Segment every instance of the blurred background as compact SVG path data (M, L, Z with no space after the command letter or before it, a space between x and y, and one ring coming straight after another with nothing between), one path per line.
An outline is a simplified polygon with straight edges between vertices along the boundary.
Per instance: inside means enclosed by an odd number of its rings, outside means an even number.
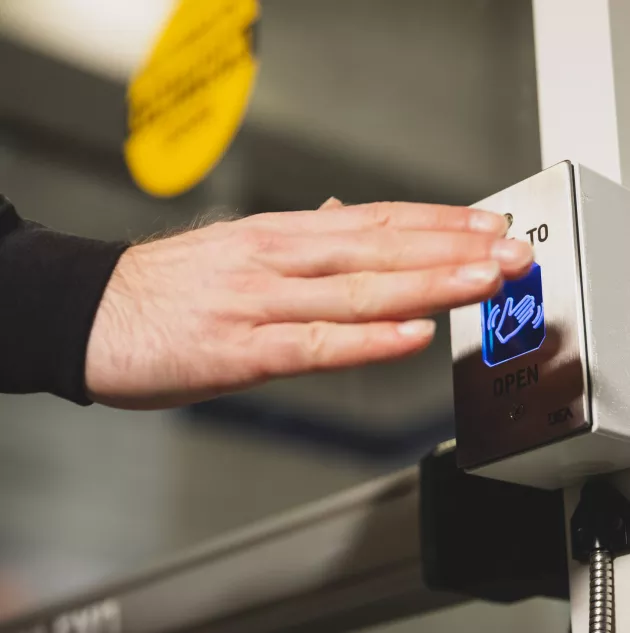
M262 66L253 101L239 136L214 174L191 192L172 200L151 199L133 185L122 160L126 84L174 4L169 0L0 0L0 189L13 200L21 214L56 228L103 239L132 238L191 222L201 212L240 214L315 208L333 194L345 202L398 199L470 204L540 170L531 2L519 0L263 0L259 37ZM437 342L423 356L397 363L270 384L262 388L188 409L151 413L118 412L97 406L82 409L47 396L0 397L0 571L18 590L23 611L125 573L257 519L308 502L417 461L436 442L452 435L450 356L447 318L440 318ZM477 604L378 628L382 633L412 631L567 630L568 605L539 600L506 608Z

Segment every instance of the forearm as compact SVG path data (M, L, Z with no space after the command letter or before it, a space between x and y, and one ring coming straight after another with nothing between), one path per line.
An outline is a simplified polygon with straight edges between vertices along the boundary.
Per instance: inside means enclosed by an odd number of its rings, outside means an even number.
M35 223L21 219L9 201L0 195L0 392L9 393L49 392L81 404L90 404L85 388L85 360L87 344L95 314L114 267L127 246L123 243L108 243L55 232Z

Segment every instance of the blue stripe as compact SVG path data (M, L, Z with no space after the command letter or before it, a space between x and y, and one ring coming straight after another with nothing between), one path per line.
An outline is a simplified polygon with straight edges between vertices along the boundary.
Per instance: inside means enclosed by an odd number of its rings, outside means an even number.
M370 461L415 461L440 442L454 436L454 425L451 414L426 422L421 414L406 421L398 421L395 426L400 430L390 432L361 430L359 425L347 419L309 413L259 402L240 396L227 396L189 407L183 410L185 419L194 423L295 442L329 450L337 450Z

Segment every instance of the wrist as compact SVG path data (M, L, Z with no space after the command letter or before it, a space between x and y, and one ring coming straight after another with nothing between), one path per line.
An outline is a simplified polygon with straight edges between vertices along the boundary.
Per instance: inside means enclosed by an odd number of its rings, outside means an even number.
M95 402L106 404L109 398L116 390L116 379L123 371L125 366L129 361L129 353L132 307L133 302L140 300L135 294L142 285L133 281L138 277L137 251L138 247L130 247L120 258L107 284L95 315L86 350L85 377L85 384L88 397Z

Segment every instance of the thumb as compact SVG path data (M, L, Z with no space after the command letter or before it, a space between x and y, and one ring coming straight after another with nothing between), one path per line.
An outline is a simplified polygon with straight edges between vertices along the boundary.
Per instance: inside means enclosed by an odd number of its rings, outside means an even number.
M343 207L343 203L335 197L331 197L325 201L319 208L319 210L331 209L335 208L339 208Z

